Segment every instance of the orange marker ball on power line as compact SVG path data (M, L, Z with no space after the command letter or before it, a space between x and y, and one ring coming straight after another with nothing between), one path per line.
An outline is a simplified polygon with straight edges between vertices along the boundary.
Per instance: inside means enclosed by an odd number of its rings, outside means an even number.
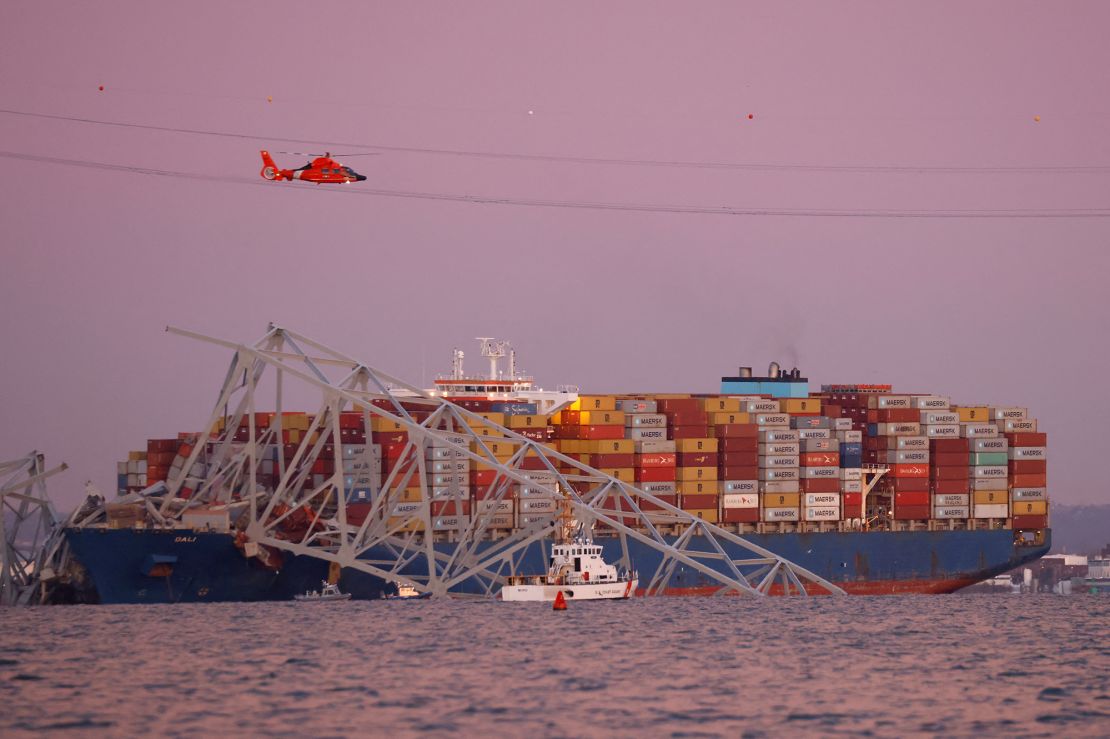
M272 96L268 96L267 99L268 103L272 103L273 98Z
M1035 115L1034 117L1034 121L1036 122L1040 122L1041 119L1039 115Z

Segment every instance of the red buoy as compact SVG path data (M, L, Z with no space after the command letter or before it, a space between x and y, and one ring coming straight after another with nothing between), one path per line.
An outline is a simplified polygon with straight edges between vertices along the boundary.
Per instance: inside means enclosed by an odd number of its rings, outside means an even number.
M558 591L555 599L553 603L553 610L558 611L563 611L567 610L567 603L562 591Z
M749 120L753 120L754 119L754 115L752 114L748 114L748 118Z
M98 91L104 91L104 85L100 85L98 89L100 90Z

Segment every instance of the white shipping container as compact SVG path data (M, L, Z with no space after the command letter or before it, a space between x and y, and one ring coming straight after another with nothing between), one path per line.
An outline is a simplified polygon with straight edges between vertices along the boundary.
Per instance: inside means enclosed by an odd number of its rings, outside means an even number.
M508 515L511 517L514 511L514 500L510 499L504 499L500 500L481 500L475 501L476 512L479 514Z
M399 502L394 505L390 517L407 517L419 516L428 510L426 502Z
M929 410L936 411L945 410L950 407L950 400L946 397L930 395L925 395L921 396L912 396L912 407L921 410Z
M760 429L758 433L761 444L784 442L796 442L800 440L799 430L782 428L782 429L774 428L776 429Z
M657 413L657 401L653 400L635 399L618 399L616 402L616 409L625 413L648 414L653 414Z
M466 474L430 474L426 476L432 486L447 486L457 484L461 486L467 486L469 483L469 476Z
M881 395L877 397L877 407L880 409L903 408L911 408L912 405L910 396L886 395Z
M1008 450L1009 455L1009 459L1018 460L1043 460L1047 458L1046 447L1013 447Z
M667 430L663 428L639 427L626 427L625 438L641 442L650 441L667 441Z
M922 411L920 415L920 422L923 424L958 424L960 420L959 413L930 411Z
M961 436L965 438L992 437L997 437L999 433L998 429L994 424L974 423L961 424Z
M436 499L459 500L465 500L469 499L469 489L464 486L439 486L431 488L432 497Z
M796 481L772 481L760 483L759 493L782 495L780 494L798 493L800 490L800 482Z
M1004 504L981 504L972 506L972 518L1007 518L1009 515L1009 505Z
M969 506L953 506L933 507L933 519L964 519L969 518Z
M458 434L440 432L432 431L427 446L431 448L438 448L445 447L449 443L465 447L468 445L468 438ZM378 447L380 453L380 445L374 445Z
M970 504L970 494L965 493L961 494L938 494L934 496L934 507L967 506Z
M533 498L518 500L517 506L518 514L530 514L553 513L557 512L558 508L558 503L555 499Z
M1037 419L1025 419L1023 420L1016 420L996 421L995 424L1003 433L1033 433L1037 431Z
M878 435L883 436L919 436L921 433L921 424L915 423L898 422L898 423L878 423Z
M1011 492L1011 496L1014 501L1023 500L1045 500L1047 497L1047 488L1041 487L1014 487Z
M923 431L928 438L959 438L961 427L957 424L931 424L923 427Z
M484 523L488 528L505 529L510 529L514 527L515 516L508 514L498 514L489 516Z
M759 426L770 427L789 427L790 423L790 415L781 413L761 413L756 415L755 421Z
M802 452L839 452L839 442L833 439L827 437L823 438L803 438L800 443Z
M971 451L977 453L988 452L1005 452L1008 448L1008 439L1000 436L998 437L981 437L971 439Z
M862 431L849 429L847 430L836 430L836 437L840 443L862 443L863 436Z
M799 465L799 458L797 454L790 456L759 456L759 467L764 468L797 468Z
M758 495L753 493L726 493L721 495L721 504L723 508L759 508L759 503Z
M380 475L382 470L382 463L380 459L364 459L346 459L342 460L342 472L346 474L369 473ZM267 461L273 472L275 463ZM433 464L429 461L429 468Z
M848 418L835 418L833 421L833 427L837 432L846 431L852 431L852 419Z
M145 474L148 470L148 463L146 459L136 461L136 472L139 474Z
M625 427L666 427L667 423L666 416L662 414L650 413L633 413L625 416Z
M458 459L466 458L464 451L445 447L427 447L425 458L431 461L437 460Z
M1008 474L1008 467L1004 465L984 465L980 466L974 466L970 467L971 473L974 478L998 478L1005 479Z
M456 530L460 528L465 529L470 525L470 515L461 516L457 515L451 516L444 516L433 518L433 531L439 531Z
M831 466L825 466L821 467L800 467L801 479L835 479L839 478L839 467Z
M887 450L886 460L888 464L906 464L915 463L928 464L931 455L927 449L910 449L908 450Z
M380 476L367 472L361 472L343 476L343 482L345 489L349 490L358 487L374 487L380 480ZM460 488L466 490L465 485Z
M759 456L797 456L800 452L800 443L796 441L794 442L785 442L765 443L759 444L758 451Z
M800 480L798 467L780 467L778 468L759 468L759 479L762 481L777 481Z
M1003 491L1008 489L1008 482L1006 478L976 478L971 481L971 488L974 490Z
M909 436L887 437L887 446L888 450L929 450L929 441L928 436Z
M675 495L677 490L675 481L666 481L664 482L646 482L638 483L637 487L644 492L653 495Z
M745 412L752 413L778 413L781 409L781 403L777 400L772 400L762 399L760 400L753 400L745 401L742 405Z
M550 525L554 520L554 514L518 514L517 519L517 528L521 528L544 527Z
M799 521L799 508L763 508L761 519L765 521Z
M644 440L638 441L635 445L635 451L640 454L673 453L676 451L676 443L672 440Z
M470 472L470 459L457 459L455 460L441 460L428 463L427 468L428 471L435 474L460 473Z
M862 469L858 468L840 468L840 478L843 480L851 480L853 481L862 479Z
M758 480L727 480L718 482L718 492L723 495L736 493L743 494L756 493L758 490Z
M838 504L834 506L817 506L804 508L804 520L811 521L840 520L840 508Z
M528 485L518 485L516 489L518 498L553 498L558 497L555 484L547 485L536 483Z
M550 472L526 470L519 471L520 476L532 482L532 483L553 486L558 482L557 476Z
M989 409L989 418L996 420L1025 420L1028 416L1027 409L1022 407L997 407Z
M807 440L832 440L834 432L830 429L826 428L808 428L806 429L798 429L800 439L804 441Z
M125 475L129 473L127 460L121 462L117 462L117 474L121 475Z
M847 480L842 479L840 486L841 492L846 493L862 493L863 485L861 479Z
M827 506L840 506L841 498L840 493L805 493L802 504L808 507Z

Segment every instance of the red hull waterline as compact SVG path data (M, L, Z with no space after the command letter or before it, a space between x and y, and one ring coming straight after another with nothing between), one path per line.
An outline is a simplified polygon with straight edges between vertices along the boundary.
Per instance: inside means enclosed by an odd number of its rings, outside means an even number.
M881 580L838 583L848 595L943 594L950 593L979 582L977 578L960 578L954 579L920 580ZM663 595L672 596L711 596L717 594L721 588L712 586L683 588L668 588L663 591ZM811 595L829 595L829 591L817 585L809 585L806 592ZM783 586L777 583L770 588L770 596L783 595ZM646 595L643 588L637 590L636 595L640 597ZM723 595L740 595L738 591L730 591Z

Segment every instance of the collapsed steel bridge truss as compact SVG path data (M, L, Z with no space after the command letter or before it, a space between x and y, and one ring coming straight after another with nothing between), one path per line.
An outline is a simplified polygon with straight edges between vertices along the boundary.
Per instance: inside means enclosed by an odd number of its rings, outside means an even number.
M68 468L64 463L47 470L43 453L33 451L21 458L0 463L0 590L0 605L8 606L37 604L47 600L49 583L62 568L67 549L61 532L62 526L47 494L46 479Z
M145 502L154 525L177 526L188 513L227 505L247 556L264 557L268 549L312 557L396 582L408 583L435 596L495 596L506 579L516 571L529 547L549 547L559 522L552 514L518 518L507 526L497 507L524 489L537 499L553 500L583 535L619 537L622 568L639 569L628 552L632 540L659 553L654 572L639 572L641 586L647 594L663 594L677 571L699 574L714 592L765 595L773 589L786 594L843 593L837 586L767 550L566 455L292 331L272 325L254 345L238 344L170 327L167 331L227 348L234 356L205 429L225 429L193 447ZM361 516L350 516L351 476L355 469L381 469L370 442L372 429L385 424L404 433L404 448L383 479L373 475ZM284 401L294 381L320 395L319 407L291 457L281 450ZM468 515L443 515L454 500L457 513L469 504L469 480L462 474L440 474L446 460L448 468L493 470L493 482ZM366 444L343 444L341 414L362 413ZM335 469L321 481L316 463L330 444ZM258 411L274 411L267 425L256 423Z

